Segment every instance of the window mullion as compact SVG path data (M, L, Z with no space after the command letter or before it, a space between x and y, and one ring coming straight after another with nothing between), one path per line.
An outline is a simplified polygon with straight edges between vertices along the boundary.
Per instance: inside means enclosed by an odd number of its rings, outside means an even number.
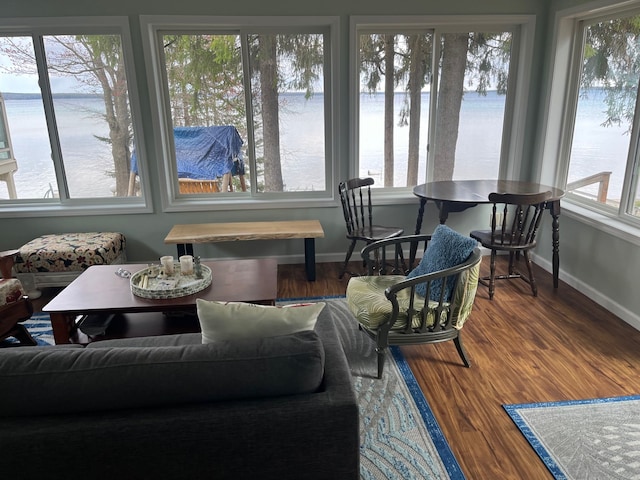
M640 167L640 162L639 158L640 152L640 81L637 86L637 92L634 114L634 118L631 135L629 153L625 170L625 178L624 178L620 205L619 208L619 215L623 216L627 214L633 214L635 198L635 193L637 189L638 181L638 170Z
M557 163L557 167L556 178L562 179L563 184L566 185L568 181L569 167L577 112L580 80L582 75L582 62L586 35L585 34L587 26L583 21L577 21L575 28L576 34L572 48L566 94L567 99L562 130L567 133L562 136L559 151L559 157L566 160Z
M250 56L249 49L249 37L250 33L246 31L240 31L240 36L242 56L243 79L246 109L247 139L247 160L250 166L249 171L251 195L255 195L257 191L257 161L255 144L254 119L253 115L254 107L251 78Z
M41 92L51 151L51 155L54 166L60 201L68 200L70 196L62 155L51 89L47 67L47 63L43 37L40 35L34 35L33 38L34 51L36 60L39 82L38 82Z
M440 67L441 43L441 32L432 29L430 31L433 36L432 49L432 75L430 84L429 107L429 128L427 144L427 162L425 172L426 176L425 181L428 182L432 180L434 176L434 167L436 128L438 91Z

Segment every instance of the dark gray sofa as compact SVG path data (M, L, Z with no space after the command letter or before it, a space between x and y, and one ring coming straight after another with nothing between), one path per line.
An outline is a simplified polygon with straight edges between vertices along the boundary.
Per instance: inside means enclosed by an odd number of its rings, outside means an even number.
M191 334L98 342L87 347L26 347L0 350L0 448L3 459L2 471L7 478L88 479L300 479L359 479L359 416L351 375L332 319L326 307L319 317L314 331L265 340L258 346L201 345L200 334ZM316 375L317 364L310 367L303 360L279 357L274 364L264 363L264 358L250 359L278 349L279 342L284 342L285 348L310 348L316 358L311 363L323 362L318 385L305 379ZM212 365L215 374L208 376L209 364L202 364L202 349L208 349L212 356L217 349L233 357L230 368L241 371L263 386L248 394L240 373L234 377L226 366ZM134 366L135 373L101 372L105 357L126 358L134 348L147 367ZM52 359L39 356L46 351L45 355L65 355L62 372L51 371L40 379L31 374ZM302 380L293 380L295 392L287 394L285 382L277 382L278 372L288 375L298 370L303 371ZM207 388L213 378L220 378L219 390L234 389L233 398L216 397L216 388ZM151 350L168 350L170 357L181 351L179 360L173 358L162 366ZM211 401L192 395L198 382L212 395ZM185 374L185 365L194 355L198 358L191 367L200 372L196 375ZM160 398L164 392L187 391L185 400L168 393L169 404ZM111 388L101 390L89 376L103 380ZM56 393L56 385L66 386L72 398ZM178 376L161 374L177 367L181 370ZM135 385L135 374L139 376L142 387ZM249 374L252 361L259 365ZM98 396L108 400L87 401ZM76 378L65 375L73 370ZM167 379L161 386L156 379Z

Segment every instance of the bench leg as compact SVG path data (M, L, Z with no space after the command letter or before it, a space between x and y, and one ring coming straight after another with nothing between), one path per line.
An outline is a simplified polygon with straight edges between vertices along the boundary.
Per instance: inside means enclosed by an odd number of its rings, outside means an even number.
M315 249L315 238L304 238L305 246L305 267L308 281L315 281L316 279Z
M177 244L178 259L181 256L185 255L189 255L193 256L193 244L187 243L189 244Z

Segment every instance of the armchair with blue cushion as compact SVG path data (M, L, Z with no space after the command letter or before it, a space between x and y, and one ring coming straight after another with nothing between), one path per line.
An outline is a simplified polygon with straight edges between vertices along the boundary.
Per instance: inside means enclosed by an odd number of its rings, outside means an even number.
M432 235L412 235L377 241L365 247L361 253L367 267L367 275L350 278L346 295L349 308L359 323L359 328L375 341L378 363L378 379L382 376L386 351L392 345L435 343L453 340L465 367L470 367L461 339L461 329L471 313L477 288L481 259L481 253L476 241L440 224ZM411 248L424 252L421 261L415 268L405 263L403 251Z

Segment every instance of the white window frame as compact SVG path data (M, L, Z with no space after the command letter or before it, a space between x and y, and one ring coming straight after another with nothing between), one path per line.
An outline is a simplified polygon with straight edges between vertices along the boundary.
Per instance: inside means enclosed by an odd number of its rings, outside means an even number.
M139 116L140 108L133 58L133 52L128 17L107 16L103 17L0 18L0 35L15 35L30 36L35 39L42 36L83 34L90 35L109 34L120 35L127 77L129 100L140 173L143 180L141 184L141 196L131 197L85 198L66 198L65 194L61 192L61 198L52 199L2 200L0 204L0 218L33 217L44 215L65 216L126 214L151 213L153 210L150 201L151 196L147 176L148 170L144 148L143 130ZM58 132L53 127L50 111L52 107L49 85L41 85L51 144L59 145ZM52 155L58 183L65 182L60 149L52 148ZM46 66L38 61L38 70L46 69Z
M583 21L640 13L640 0L622 1L601 0L572 8L561 10L556 13L553 31L552 51L554 56L549 70L549 82L546 89L547 106L543 113L541 124L541 142L537 154L537 171L542 183L565 188L569 169L573 127L575 116L582 60ZM616 210L612 208L601 208L593 203L582 200L580 196L567 194L562 200L563 210L569 216L587 225L640 246L640 220L626 213L627 199L635 193L630 191L629 170L631 163L627 164L620 208ZM631 137L630 142L630 150L637 150L637 138ZM640 122L640 114L637 109L634 123Z
M261 209L274 208L299 208L303 203L306 207L325 206L335 206L337 185L335 178L340 148L339 113L339 80L340 76L339 59L339 17L329 16L307 17L268 17L204 16L143 16L140 19L150 92L152 97L153 124L156 140L155 147L163 161L158 173L163 211L170 212L193 211ZM252 196L249 192L240 194L182 195L178 191L178 182L176 174L168 95L164 85L159 37L165 31L185 33L213 32L228 33L232 31L241 35L258 32L275 34L293 32L303 32L307 29L327 29L326 59L324 74L325 118L325 180L326 190L321 192L270 192ZM249 135L248 142L252 139L252 123L248 125ZM245 78L248 73L248 65L244 64ZM251 166L253 184L255 167ZM251 114L248 102L248 122Z
M359 35L373 30L377 32L383 31L412 30L433 31L436 36L446 32L479 31L491 29L513 32L513 47L511 55L508 91L506 102L499 174L500 179L519 179L523 175L521 159L525 157L525 138L527 119L528 95L520 94L529 90L535 31L535 15L453 15L439 16L353 16L350 20L350 115L352 119L350 131L351 142L349 173L350 177L357 176L359 171L359 129L358 120L360 85L359 64ZM388 204L407 197L414 187L380 188L379 198L386 199ZM435 112L437 96L437 79L433 78L431 92L429 132L429 143L431 144L435 129ZM430 172L432 172L434 149L429 149L425 182L429 181ZM434 69L436 76L438 71Z

